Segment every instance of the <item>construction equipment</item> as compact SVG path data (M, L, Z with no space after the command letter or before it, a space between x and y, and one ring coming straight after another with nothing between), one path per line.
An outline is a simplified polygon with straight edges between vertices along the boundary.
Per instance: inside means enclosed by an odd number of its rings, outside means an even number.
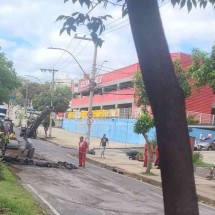
M0 122L0 146L2 150L2 155L4 156L7 149L8 148L14 148L18 149L19 147L19 143L16 138L15 135L15 133L13 129L14 124L13 124L12 120L8 119L4 119L4 120Z
M21 136L25 137L24 138L24 139L31 138L35 138L36 134L36 131L39 126L47 115L51 113L50 112L53 110L53 107L46 107L44 111L42 111L40 115L38 115L36 119L32 121L29 121L25 127L21 127L20 137Z

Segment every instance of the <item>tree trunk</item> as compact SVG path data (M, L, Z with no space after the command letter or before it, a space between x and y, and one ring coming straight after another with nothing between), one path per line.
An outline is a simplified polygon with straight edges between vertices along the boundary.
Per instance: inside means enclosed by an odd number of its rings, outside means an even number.
M154 116L159 150L164 201L165 214L170 215L187 215L198 214L198 206L194 180L193 167L192 163L185 109L185 101L182 90L179 85L177 80L164 33L160 16L157 0L127 0L129 17L140 66L146 89Z
M145 174L146 172L147 174L150 173L151 165L150 153L151 147L150 143L148 139L148 136L145 134L143 134L144 137L146 141L146 143L148 146L148 153L147 166Z

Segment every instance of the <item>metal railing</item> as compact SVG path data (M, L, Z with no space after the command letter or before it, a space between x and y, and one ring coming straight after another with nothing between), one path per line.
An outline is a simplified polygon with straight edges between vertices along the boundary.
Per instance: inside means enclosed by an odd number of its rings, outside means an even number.
M202 113L191 111L187 111L187 117L189 116L193 116L194 118L197 122L197 124L215 125L215 115L211 114Z

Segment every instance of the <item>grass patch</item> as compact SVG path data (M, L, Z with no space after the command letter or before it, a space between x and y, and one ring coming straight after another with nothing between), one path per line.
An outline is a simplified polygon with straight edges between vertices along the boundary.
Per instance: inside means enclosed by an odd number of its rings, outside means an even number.
M16 180L16 179L13 175L9 170L7 166L1 164L2 166L1 170L4 176L4 179L0 181L0 214L5 215L44 215L46 214L39 206L31 195L31 194L26 191Z
M215 165L203 162L203 156L201 152L194 152L192 156L192 160L194 165L198 167L207 167L205 168L209 167L213 167Z
M158 175L151 172L149 173L142 172L141 174L143 175L150 176L158 176Z
M204 167L209 168L215 166L212 164L206 163L201 160L199 160L195 162L194 165L198 167Z

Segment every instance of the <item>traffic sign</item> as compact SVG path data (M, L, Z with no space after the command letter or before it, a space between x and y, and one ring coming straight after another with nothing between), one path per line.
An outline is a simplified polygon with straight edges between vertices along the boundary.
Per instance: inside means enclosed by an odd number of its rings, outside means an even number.
M92 111L88 111L87 115L90 120L93 116L93 112Z
M90 125L92 124L93 120L89 118L87 120L87 124Z

